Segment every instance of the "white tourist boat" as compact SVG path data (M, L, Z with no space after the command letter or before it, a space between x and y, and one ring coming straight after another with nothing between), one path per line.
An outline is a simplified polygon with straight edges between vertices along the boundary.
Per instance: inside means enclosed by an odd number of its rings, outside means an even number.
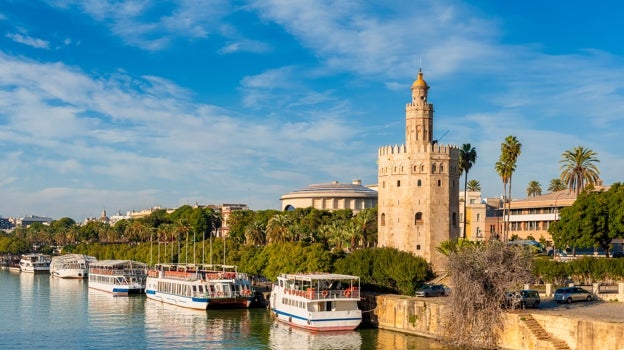
M136 294L143 293L145 289L146 275L146 264L140 262L129 260L103 260L90 263L88 277L88 287L90 288L107 292L117 296L125 296L129 294Z
M50 269L50 257L47 255L36 253L26 254L22 255L19 264L21 272L34 273L49 273Z
M233 265L216 265L202 265L200 270L203 274L207 286L210 299L208 308L248 308L251 304L254 298L254 292L251 281L246 273L237 272L237 266Z
M149 270L146 282L146 294L148 298L170 304L192 309L202 309L222 307L235 307L248 308L253 300L253 289L250 281L246 274L238 272L236 266L230 265L206 265L184 264L157 264L154 268Z
M202 274L197 267L193 265L171 264L156 264L153 268L148 271L145 291L147 298L182 307L193 309L206 310L210 299L209 298L208 288Z
M50 267L50 274L54 277L80 279L88 277L89 265L98 260L94 257L81 254L66 254L64 255L52 257Z
M300 274L283 274L279 275L270 295L270 307L278 320L291 325L314 331L341 331L352 330L359 326L363 317L357 303L360 299L360 282L359 277L350 275L323 273L302 273Z

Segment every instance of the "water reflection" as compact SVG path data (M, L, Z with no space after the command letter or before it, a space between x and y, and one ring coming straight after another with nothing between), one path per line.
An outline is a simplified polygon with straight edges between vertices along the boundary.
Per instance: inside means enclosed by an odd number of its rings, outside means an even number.
M451 350L455 348L443 344L430 339L414 336L404 334L387 330L380 329L376 331L376 340L375 349L385 350L408 349L417 349L422 350L426 349L435 350Z
M272 323L270 331L269 342L271 349L316 349L320 350L329 349L360 349L362 346L362 338L359 332L355 331L341 332L312 332L302 329L290 326L276 320Z

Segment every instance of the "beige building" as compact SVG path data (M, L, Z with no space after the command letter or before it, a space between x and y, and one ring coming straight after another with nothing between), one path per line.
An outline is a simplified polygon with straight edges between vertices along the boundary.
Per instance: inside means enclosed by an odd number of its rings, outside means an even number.
M466 227L466 235L464 238L475 241L481 241L486 240L489 235L486 235L486 204L482 201L481 192L471 191L466 191L468 192L461 191L459 194L459 205L460 219L459 223L460 231L460 236L462 236L464 232L464 194L466 193L466 210L467 214Z
M436 270L443 270L443 257L436 249L442 241L457 238L459 234L459 151L456 146L438 144L433 138L433 105L427 101L429 87L423 78L423 73L419 72L417 80L411 85L412 95L411 102L406 105L406 139L403 145L381 147L378 152L378 240L380 246L392 247L411 252L424 258L431 263Z
M296 208L305 208L312 207L321 210L328 210L351 209L355 213L367 208L374 208L377 204L377 191L362 185L360 180L355 180L351 183L343 183L335 182L320 184L313 184L292 192L285 194L280 198L282 210L292 210Z
M576 198L575 194L568 190L564 190L556 192L550 193L544 195L526 198L527 199L512 200L510 204L509 223L509 239L516 235L519 239L527 239L528 236L532 236L536 240L541 240L542 238L548 241L552 241L551 234L547 231L551 223L559 219L558 213L560 209L571 206L575 202Z

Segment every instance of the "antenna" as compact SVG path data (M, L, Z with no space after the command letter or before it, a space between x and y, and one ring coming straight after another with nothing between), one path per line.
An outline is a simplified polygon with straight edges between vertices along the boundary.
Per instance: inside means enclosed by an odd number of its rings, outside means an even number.
M442 136L435 140L433 140L432 144L434 144L434 145L439 142L442 138L448 134L450 130L447 130Z

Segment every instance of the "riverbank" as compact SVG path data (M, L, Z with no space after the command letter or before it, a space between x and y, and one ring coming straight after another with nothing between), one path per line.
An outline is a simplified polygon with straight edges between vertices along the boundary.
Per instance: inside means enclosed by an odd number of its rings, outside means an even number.
M516 350L559 349L591 349L620 350L624 349L622 342L624 338L624 303L595 301L570 304L558 304L549 299L545 299L540 308L507 312L504 316L503 331L500 335L499 345L501 349ZM368 302L374 301L374 313L370 318L370 322L378 328L442 340L444 336L443 321L448 300L444 298L421 298L392 295L377 295Z

